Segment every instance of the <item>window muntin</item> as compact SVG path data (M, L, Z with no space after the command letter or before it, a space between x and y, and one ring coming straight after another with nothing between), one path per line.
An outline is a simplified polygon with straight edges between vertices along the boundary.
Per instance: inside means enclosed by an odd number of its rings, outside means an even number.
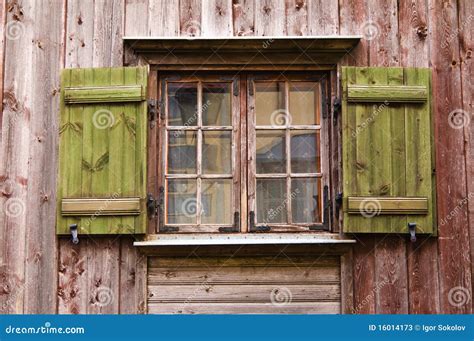
M214 77L190 77L177 80L171 77L162 79L162 91L164 96L165 118L162 122L165 137L162 149L163 154L162 163L163 168L162 183L164 190L164 211L163 222L165 226L179 226L179 232L217 232L220 227L229 227L233 226L234 212L239 210L240 196L240 187L238 175L236 142L238 138L239 114L239 97L233 90L234 78L223 81Z
M327 137L323 122L322 90L324 79L307 80L307 77L289 76L261 77L257 75L249 78L248 83L249 90L248 107L250 160L249 165L249 211L254 213L255 221L249 224L257 226L269 226L272 231L294 231L309 226L323 226L323 188L328 182L327 162L324 162L322 139Z
M160 86L165 113L161 120L160 135L162 173L159 180L164 189L164 208L160 226L179 228L159 230L174 232L225 232L237 229L236 218L242 232L253 231L251 226L270 227L272 232L285 231L309 231L309 228L324 229L328 227L323 195L328 193L329 165L328 155L329 137L327 119L323 115L327 82L324 76L252 75L244 74L237 77L221 76L163 77ZM244 212L244 219L238 220L238 214Z

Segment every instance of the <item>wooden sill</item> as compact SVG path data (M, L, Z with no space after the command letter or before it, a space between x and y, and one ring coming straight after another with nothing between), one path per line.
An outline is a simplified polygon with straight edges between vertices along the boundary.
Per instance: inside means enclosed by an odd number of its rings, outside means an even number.
M140 247L161 246L189 246L212 245L262 245L269 244L273 245L278 244L345 244L356 243L355 239L346 238L342 237L338 234L332 233L258 233L254 234L232 233L227 234L172 234L148 235L144 241L138 241L134 242L134 246Z

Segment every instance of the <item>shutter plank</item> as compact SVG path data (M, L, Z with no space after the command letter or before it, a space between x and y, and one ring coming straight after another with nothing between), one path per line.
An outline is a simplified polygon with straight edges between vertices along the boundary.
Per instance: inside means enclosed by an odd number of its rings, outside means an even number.
M434 210L434 177L432 173L433 166L432 162L433 158L431 147L432 140L431 129L431 121L429 113L430 109L429 102L415 106L406 106L406 124L405 128L406 132L407 149L406 168L407 196L425 196L433 199L428 203L428 214L424 216L410 217L408 220L417 224L417 228L424 232L435 232L433 214ZM430 70L410 68L405 70L405 76L407 84L430 84Z
M414 102L414 103L426 101L428 96L427 87L423 85L414 86L392 85L354 85L348 87L348 100L351 102L383 102L387 100L391 102L399 102L403 103ZM379 72L383 73L387 71L380 70ZM392 67L389 72L393 72Z

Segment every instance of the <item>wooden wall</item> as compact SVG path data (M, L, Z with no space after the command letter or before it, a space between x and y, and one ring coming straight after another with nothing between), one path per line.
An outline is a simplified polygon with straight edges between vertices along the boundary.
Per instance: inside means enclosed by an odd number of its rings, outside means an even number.
M438 238L425 238L414 244L399 236L361 236L354 252L354 294L356 313L472 313L474 239L474 200L462 203L463 198L474 195L474 124L466 124L455 130L450 123L450 112L464 110L472 119L472 59L474 16L473 3L469 0L327 0L46 0L0 0L0 90L1 134L0 159L0 313L128 313L143 312L145 299L142 294L145 263L133 247L130 237L84 238L78 246L55 236L55 194L58 147L59 70L64 67L121 66L123 62L122 36L174 36L192 33L203 36L262 35L340 35L361 34L365 36L358 47L345 58L343 64L365 66L420 66L433 68L434 102L437 150L438 214L441 220L452 213L453 218L446 224L440 225ZM466 304L458 305L448 298L460 290L471 298Z

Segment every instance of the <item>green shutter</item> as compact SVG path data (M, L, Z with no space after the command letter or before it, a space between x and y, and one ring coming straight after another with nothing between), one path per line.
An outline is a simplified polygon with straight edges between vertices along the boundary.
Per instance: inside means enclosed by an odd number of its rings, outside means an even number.
M433 137L431 107L431 69L416 68L342 67L343 100L342 104L343 126L343 190L344 232L379 233L408 233L408 223L416 223L416 233L436 233L434 161Z
M146 101L147 69L143 67L112 68L68 69L62 71L61 86L60 148L59 159L57 234L70 234L70 224L78 224L78 233L95 234L122 234L145 233L146 223L146 131L147 124Z

